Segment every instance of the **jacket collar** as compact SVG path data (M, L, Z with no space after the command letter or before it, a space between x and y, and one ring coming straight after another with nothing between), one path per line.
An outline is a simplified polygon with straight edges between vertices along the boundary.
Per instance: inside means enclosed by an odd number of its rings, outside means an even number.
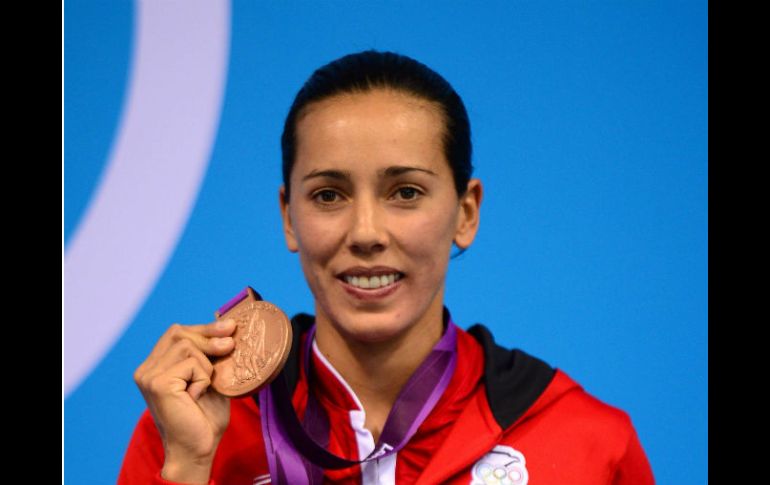
M542 394L551 382L555 374L555 369L543 361L518 349L510 350L496 344L490 331L482 324L476 324L467 330L483 347L485 358L485 369L484 376L487 399L492 413L500 428L505 430L521 418Z
M484 325L476 324L467 330L483 347L485 359L484 379L487 401L497 425L503 430L507 429L526 413L553 380L556 370L543 361L518 349L507 349L497 344L491 333ZM282 374L287 381L289 389L293 391L297 385L299 374L301 336L314 324L314 316L304 313L300 313L291 319L293 338L291 350ZM445 325L450 315L445 306L443 316Z

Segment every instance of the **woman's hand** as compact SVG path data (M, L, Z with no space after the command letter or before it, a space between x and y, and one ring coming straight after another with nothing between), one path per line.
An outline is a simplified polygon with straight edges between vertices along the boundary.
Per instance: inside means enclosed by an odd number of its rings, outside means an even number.
M229 422L230 412L230 400L209 388L213 369L208 356L225 356L233 350L234 343L231 337L236 326L234 321L226 319L208 324L186 326L174 324L161 337L149 356L135 371L134 379L142 393L162 438L165 452L165 460L161 476L167 480L191 483L207 483L218 444Z

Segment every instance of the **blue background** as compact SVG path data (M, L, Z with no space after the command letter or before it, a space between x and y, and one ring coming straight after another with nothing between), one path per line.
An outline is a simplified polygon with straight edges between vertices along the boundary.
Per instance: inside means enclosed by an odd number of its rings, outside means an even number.
M475 174L486 184L480 233L471 250L451 263L445 303L463 328L480 321L491 327L499 343L523 349L566 371L593 395L630 413L659 483L692 484L707 482L707 184L708 155L707 2L428 2L234 2L232 9L229 67L221 118L208 170L192 214L171 260L130 326L98 366L64 402L65 483L114 483L131 433L145 405L131 375L170 323L201 323L213 320L213 311L249 283L290 314L314 308L296 256L285 249L276 194L280 181L280 132L295 92L316 67L347 53L370 48L396 51L419 59L446 77L463 97L472 122ZM123 1L66 1L64 5L64 250L99 181L115 137L129 79L135 4Z

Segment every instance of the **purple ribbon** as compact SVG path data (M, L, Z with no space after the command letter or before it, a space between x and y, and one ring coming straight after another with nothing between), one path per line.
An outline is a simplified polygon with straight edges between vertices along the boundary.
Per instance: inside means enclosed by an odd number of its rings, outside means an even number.
M221 317L223 315L248 296L248 292L250 288L254 293L256 300L262 300L261 296L254 289L248 286L241 291L241 292L226 303L217 311Z
M417 369L404 386L388 416L381 435L373 452L362 460L351 460L335 455L327 450L329 430L328 418L312 392L310 367L312 344L315 332L315 325L309 330L304 347L304 367L308 382L308 399L304 423L300 423L293 407L290 393L283 374L259 392L262 428L270 473L274 484L289 485L320 485L323 477L323 469L340 469L393 455L406 445L432 410L448 386L455 369L457 358L456 343L457 337L456 328L450 317L445 332L426 359Z

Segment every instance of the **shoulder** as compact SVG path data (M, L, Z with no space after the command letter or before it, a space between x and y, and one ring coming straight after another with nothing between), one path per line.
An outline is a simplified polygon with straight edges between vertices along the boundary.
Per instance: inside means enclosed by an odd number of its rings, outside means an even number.
M580 434L588 438L592 436L605 442L609 440L616 442L618 447L623 448L630 438L634 431L630 416L623 410L607 403L589 393L566 373L558 368L551 384L526 414L524 418L540 419L552 421L554 426L559 427L562 431Z
M517 422L504 430L499 443L515 449L525 457L530 476L538 476L546 483L602 483L646 485L654 483L650 466L628 414L617 407L608 404L587 392L565 373L557 369L550 385Z
M477 324L468 329L468 334L472 335L484 350L484 381L487 401L491 412L501 429L507 432L515 428L536 422L539 428L552 428L556 431L580 434L589 442L592 436L606 444L608 439L615 441L621 449L634 433L630 417L625 411L604 402L589 393L565 372L550 365L544 361L519 349L508 349L496 343L490 331L482 325Z
M653 484L651 470L628 413L597 398L565 372L519 349L509 349L497 344L488 329L481 325L474 325L468 329L466 336L476 342L484 361L483 385L479 389L479 411L490 425L489 436L495 443L476 464L498 453L508 453L524 462L531 477L540 477L540 483L582 483Z
M612 476L612 484L653 484L654 480L650 465L629 414L623 410L607 403L587 392L563 371L557 369L551 385L518 422L506 430L504 440L520 446L534 457L537 449L543 446L548 448L547 454L552 463L560 462L563 469L577 471L586 476Z

